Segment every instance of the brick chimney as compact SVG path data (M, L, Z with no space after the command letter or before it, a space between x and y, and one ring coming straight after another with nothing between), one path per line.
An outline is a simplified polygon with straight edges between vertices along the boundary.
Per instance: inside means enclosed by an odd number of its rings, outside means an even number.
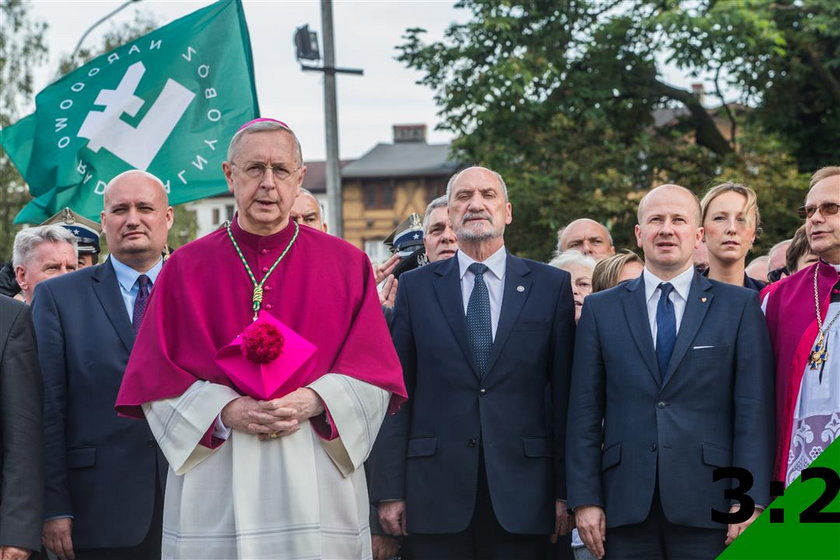
M412 142L417 143L426 143L426 136L427 126L424 124L405 124L401 125L393 125L393 133L394 143L408 143Z
M691 84L692 93L698 100L701 105L704 105L705 99L705 89L703 83L697 82Z

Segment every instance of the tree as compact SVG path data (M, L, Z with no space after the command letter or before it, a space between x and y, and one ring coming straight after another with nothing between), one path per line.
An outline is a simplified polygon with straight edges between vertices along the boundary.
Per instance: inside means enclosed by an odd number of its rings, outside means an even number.
M157 27L156 21L150 15L137 11L133 20L118 27L113 26L103 37L100 45L96 47L82 47L76 55L70 54L61 57L58 66L58 76L68 73L103 53L110 51L149 32ZM0 173L3 173L4 161L15 180L8 182L9 188L0 190L0 196L6 195L10 200L0 200L0 240L0 249L6 249L1 255L10 254L14 236L11 225L14 217L24 205L31 199L20 176L5 156L0 161ZM176 222L170 234L171 247L176 248L194 239L197 231L197 226L195 212L187 209L185 205L175 207ZM32 92L31 66L26 66L24 74L18 76L22 71L19 64L9 70L16 79L9 93L16 89L31 98ZM42 41L45 25L38 26L33 24L31 32L35 34L42 59L46 50ZM25 14L25 7L14 1L11 5L19 5L20 14ZM16 120L11 118L1 123L5 126ZM0 40L5 42L6 31ZM2 84L6 83L4 69L4 76ZM0 24L5 25L6 18ZM4 117L0 112L0 119ZM6 9L5 5L0 10Z
M789 236L794 206L776 209L777 200L787 204L790 192L798 198L804 181L797 171L797 160L785 156L791 141L781 128L774 129L761 119L765 90L759 77L772 74L772 61L787 56L785 31L774 18L779 14L762 1L726 2L691 0L624 1L608 0L524 1L462 0L457 7L471 11L471 20L450 25L442 41L424 43L422 29L408 29L397 58L424 74L420 82L434 89L442 120L441 128L457 134L453 148L462 160L491 166L507 178L516 216L506 239L516 252L544 260L554 246L556 229L576 217L591 216L611 226L618 245L634 246L632 231L638 197L653 184L678 181L700 193L707 187L724 179L739 180L762 191L761 202L766 214L780 219L766 226L765 243ZM743 112L724 104L720 111L709 111L693 90L676 87L664 79L666 64L692 77L708 76L722 102L724 90L739 86ZM676 124L655 127L655 113L666 108L674 111Z
M31 20L28 11L28 5L20 0L6 0L0 4L0 127L7 127L19 117L21 107L32 100L33 88L33 70L45 60L47 50L43 40L46 23ZM0 148L0 261L10 256L16 230L12 226L12 220L28 199L25 186L22 178L4 152Z

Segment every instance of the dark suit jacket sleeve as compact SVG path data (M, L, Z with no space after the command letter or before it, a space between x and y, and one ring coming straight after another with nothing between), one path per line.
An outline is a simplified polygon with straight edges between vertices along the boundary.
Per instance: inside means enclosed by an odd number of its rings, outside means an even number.
M404 499L406 458L410 420L411 399L413 395L416 366L416 352L410 314L409 295L411 288L409 276L403 276L398 291L391 323L392 338L402 366L409 400L403 404L396 414L386 416L379 433L371 457L371 474L370 497L373 503L385 500Z
M41 374L38 365L34 333L28 308L23 306L11 324L0 364L0 423L2 427L2 488L0 492L0 545L13 546L34 550L40 549L43 499L43 450ZM4 307L3 313L11 312Z
M73 514L68 481L66 454L65 429L67 391L65 350L65 346L60 314L55 301L55 297L50 287L43 282L36 289L36 295L33 299L32 313L38 342L38 355L44 382L44 427L45 449L45 517L69 516Z
M770 503L769 486L773 468L775 434L774 361L769 335L757 294L753 294L744 308L736 343L736 370L733 395L735 411L733 445L733 465L747 469L752 473L754 481L749 493L758 506L766 506Z
M593 307L594 301L583 306L582 315L577 327L571 385L571 398L568 412L566 465L569 496L568 507L573 508L586 505L604 506L601 478L601 449L603 440L602 421L604 415L605 371L602 357L596 317Z
M567 491L565 461L566 445L566 423L569 400L570 382L575 336L575 309L570 279L561 283L561 289L556 305L553 326L553 353L551 357L552 429L554 435L555 481L555 498L567 500Z

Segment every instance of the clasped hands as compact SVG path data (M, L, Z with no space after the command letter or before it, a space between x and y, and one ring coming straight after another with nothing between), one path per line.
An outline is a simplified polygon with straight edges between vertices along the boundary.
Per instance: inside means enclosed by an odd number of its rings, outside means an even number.
M273 439L289 435L299 430L302 423L310 418L322 414L325 410L323 402L315 391L307 387L303 387L280 398L264 401L247 396L240 397L228 403L222 410L221 419L225 426L238 431L256 435L262 440Z

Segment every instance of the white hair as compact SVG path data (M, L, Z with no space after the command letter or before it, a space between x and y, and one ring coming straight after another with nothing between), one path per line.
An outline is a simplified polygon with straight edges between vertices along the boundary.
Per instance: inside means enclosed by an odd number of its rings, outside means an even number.
M446 195L441 196L436 198L429 203L425 210L423 221L423 229L424 235L428 233L432 212L439 208L448 208L448 199Z
M447 184L445 197L446 196L447 201L450 200L452 187L464 172L477 168L484 169L491 173L498 181L503 191L505 202L509 202L507 187L501 175L491 169L479 167L468 167L457 172L451 177Z
M549 261L549 265L566 271L569 265L578 265L586 267L591 271L594 270L596 263L595 259L576 250L570 249L556 256Z
M54 225L49 225L26 228L18 232L14 239L12 264L13 268L23 265L30 260L36 248L43 243L52 242L52 243L65 242L71 245L78 258L78 251L77 238L64 226Z
M298 165L303 165L302 151L300 143L295 133L287 126L279 122L269 120L255 122L240 129L234 134L230 142L227 153L227 161L231 162L238 146L244 136L254 133L263 132L284 131L291 135L295 144Z

